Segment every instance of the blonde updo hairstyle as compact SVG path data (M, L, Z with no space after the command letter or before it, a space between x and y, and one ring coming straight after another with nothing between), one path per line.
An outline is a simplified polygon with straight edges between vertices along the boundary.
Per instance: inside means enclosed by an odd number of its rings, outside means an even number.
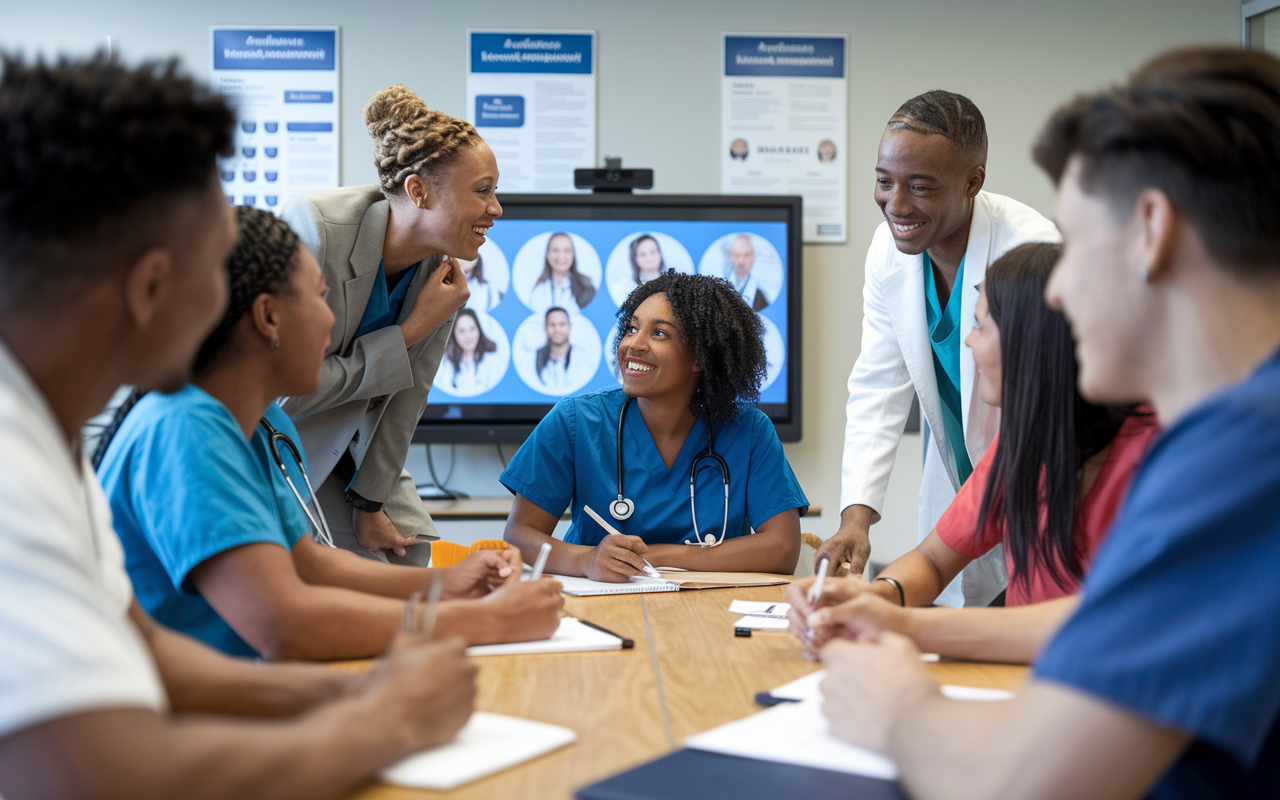
M404 181L415 173L430 185L440 177L466 147L479 143L482 139L470 123L436 110L430 110L420 96L402 84L395 84L377 92L362 108L362 117L374 142L375 160L382 192L388 197L404 195Z

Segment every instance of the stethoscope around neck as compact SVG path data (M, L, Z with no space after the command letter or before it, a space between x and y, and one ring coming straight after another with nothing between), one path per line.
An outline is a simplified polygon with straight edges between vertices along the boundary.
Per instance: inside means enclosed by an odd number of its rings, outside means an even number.
M278 431L263 417L259 423L266 429L269 450L285 481L295 496L314 531L314 539L330 547L336 547L329 527L309 478L304 461L298 448L288 435ZM279 448L281 442L287 447L296 462L314 506L314 514L307 501L302 496L289 474Z
M726 461L714 451L713 431L707 424L708 444L707 450L694 458L690 468L689 481L691 510L695 539L684 543L691 545L696 544L702 547L712 547L723 543L727 533L730 475ZM724 490L724 515L721 534L718 538L709 532L705 537L701 534L696 515L696 477L699 471L701 462L709 458L720 466ZM617 478L618 492L617 499L609 504L609 510L614 519L621 521L628 519L633 515L635 508L634 502L625 496L623 478L623 429L627 411L634 398L627 396L619 412L617 434Z

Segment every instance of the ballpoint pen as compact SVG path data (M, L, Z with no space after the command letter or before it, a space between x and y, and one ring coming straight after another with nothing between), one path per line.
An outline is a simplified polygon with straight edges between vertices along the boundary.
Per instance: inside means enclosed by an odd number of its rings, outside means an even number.
M588 515L610 534L624 535L605 520L589 506L584 504L583 509ZM645 565L644 570L645 574L653 578L662 579L662 575L645 559L641 557Z

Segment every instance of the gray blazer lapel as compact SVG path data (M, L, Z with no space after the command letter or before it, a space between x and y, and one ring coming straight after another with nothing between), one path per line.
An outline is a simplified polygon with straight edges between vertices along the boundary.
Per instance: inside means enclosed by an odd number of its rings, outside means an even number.
M349 260L353 278L344 282L344 291L347 308L343 338L340 352L347 352L359 326L381 263L389 214L389 203L384 199L370 205L364 214Z

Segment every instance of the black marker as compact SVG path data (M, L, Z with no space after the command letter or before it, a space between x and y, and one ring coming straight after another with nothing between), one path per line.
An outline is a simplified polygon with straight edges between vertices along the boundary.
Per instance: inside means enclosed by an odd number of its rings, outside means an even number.
M622 636L604 627L586 620L578 619L582 624L599 631L614 636L622 641L621 649L627 649L634 648L634 640Z

